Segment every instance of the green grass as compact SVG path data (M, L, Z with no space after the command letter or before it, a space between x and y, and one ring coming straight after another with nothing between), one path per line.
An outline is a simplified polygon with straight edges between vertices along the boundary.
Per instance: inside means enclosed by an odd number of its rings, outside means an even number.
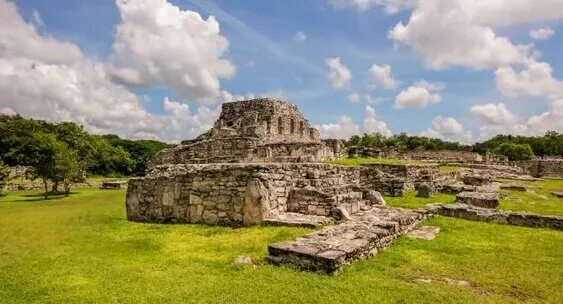
M453 203L455 200L455 195L452 195L440 193L434 194L432 198L424 198L416 197L416 191L409 191L402 197L392 197L388 196L384 197L386 201L389 206L406 208L415 209L424 208L427 204L434 203Z
M36 192L17 192L0 199L0 303L438 303L517 303L522 302L561 303L563 299L563 233L559 231L499 225L441 217L432 218L427 224L439 226L441 231L434 241L416 240L401 237L389 248L370 259L354 263L341 274L334 277L263 264L267 245L272 242L290 239L311 231L303 228L255 227L236 229L195 225L169 225L134 223L125 219L124 192L78 189L71 196L44 201L28 201ZM233 259L239 255L247 255L260 262L255 268L233 265ZM449 285L443 282L445 278L469 281L469 286ZM433 278L432 283L421 283L417 278Z
M357 158L346 158L335 160L328 161L328 163L344 165L351 166L356 166L364 164L380 164L401 165L431 166L432 164L427 163L419 161L403 160L399 159L383 158L365 158L359 157Z
M541 214L558 215L563 216L563 198L559 198L551 194L552 191L563 191L563 179L547 179L543 181L516 181L508 180L509 182L520 183L532 187L529 191L525 192L512 190L502 190L503 193L508 196L500 201L499 208L507 210L524 211Z
M457 172L458 172L462 169L458 166L446 165L440 165L439 168L440 172L444 173Z

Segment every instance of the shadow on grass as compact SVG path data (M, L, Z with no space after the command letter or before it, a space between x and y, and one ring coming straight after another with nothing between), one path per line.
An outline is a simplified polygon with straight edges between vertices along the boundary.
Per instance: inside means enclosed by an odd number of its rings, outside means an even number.
M4 202L35 202L48 201L55 200L76 195L81 192L75 191L71 191L67 194L66 192L62 191L58 191L56 192L49 192L46 199L45 197L45 193L43 192L24 194L18 195L14 195L8 198L4 197Z

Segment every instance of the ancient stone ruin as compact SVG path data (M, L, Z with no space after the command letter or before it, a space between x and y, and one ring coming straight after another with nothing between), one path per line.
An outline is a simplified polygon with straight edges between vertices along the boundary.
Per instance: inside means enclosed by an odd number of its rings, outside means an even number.
M278 225L324 227L318 231L294 240L269 245L267 261L274 264L288 264L304 269L333 273L353 260L371 256L387 246L398 236L409 231L431 214L440 214L481 220L560 228L561 219L509 213L496 210L500 185L491 182L498 176L521 176L523 169L515 167L468 163L463 172L441 173L437 164L410 165L368 164L354 167L330 164L324 161L347 155L342 142L337 140L321 140L318 131L311 126L297 107L289 102L272 99L254 99L223 104L221 113L213 128L192 140L188 140L175 147L161 151L154 157L144 177L130 179L128 183L126 205L128 219L134 221L160 223L196 223L227 226ZM434 205L427 209L415 210L386 207L382 195L399 196L416 189L422 197L430 197L435 192L458 194L457 203L450 205Z
M383 198L375 189L381 189L392 195L414 187L415 178L428 175L428 168L418 169L399 168L401 176L393 176L372 166L350 167L320 162L343 156L342 144L334 140L321 141L317 130L311 127L298 108L290 103L272 99L255 99L224 104L219 118L212 129L192 140L184 141L181 145L157 153L145 177L129 180L126 203L128 220L144 222L199 223L214 225L243 226L262 224L307 226L312 227L329 224L336 224L298 240L271 245L269 261L276 264L292 264L302 268L332 273L351 260L373 255L400 234L414 227L427 214L414 211L386 207Z
M319 132L308 123L299 109L293 104L272 99L265 98L227 103L223 104L220 116L212 129L192 140L183 141L180 146L160 152L153 160L153 165L166 164L223 163L258 162L317 162L332 158L340 153L343 148L334 143L327 145L321 141Z

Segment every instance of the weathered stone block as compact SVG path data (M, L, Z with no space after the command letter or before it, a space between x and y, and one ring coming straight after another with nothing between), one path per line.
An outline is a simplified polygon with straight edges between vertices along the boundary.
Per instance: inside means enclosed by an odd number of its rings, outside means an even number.
M488 208L497 208L499 203L499 198L498 193L490 192L462 192L456 195L456 202L458 203L474 205L474 206Z

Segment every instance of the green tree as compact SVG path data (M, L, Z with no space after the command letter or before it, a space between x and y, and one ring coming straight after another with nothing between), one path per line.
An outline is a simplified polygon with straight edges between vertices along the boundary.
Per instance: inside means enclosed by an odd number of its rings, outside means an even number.
M35 145L37 152L37 156L33 163L33 173L34 177L42 179L45 190L45 197L47 200L49 194L48 181L52 181L52 192L58 191L58 185L62 183L64 184L67 196L70 190L70 183L81 180L84 175L83 164L79 158L77 153L74 149L69 148L67 144L57 139L56 135L52 133L46 133L38 132L33 135Z
M3 196L4 194L3 192L4 188L6 185L9 178L10 171L8 167L4 165L3 161L0 158L0 196Z
M507 156L511 160L531 160L534 156L531 146L528 144L520 144L514 143L506 142L499 145L495 152L499 154Z

